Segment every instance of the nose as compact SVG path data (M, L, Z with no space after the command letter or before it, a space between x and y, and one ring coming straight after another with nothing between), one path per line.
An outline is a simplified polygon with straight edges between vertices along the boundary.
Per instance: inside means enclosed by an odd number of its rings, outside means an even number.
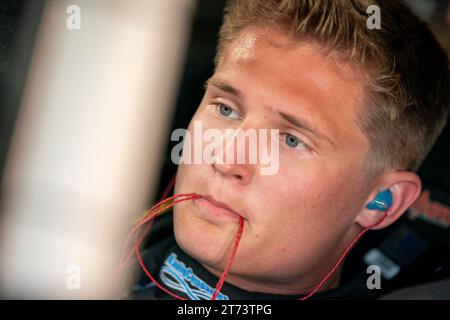
M231 138L233 139L228 140L225 147L221 153L216 154L211 165L214 173L219 175L224 178L229 179L233 181L242 185L246 185L250 183L253 177L255 169L256 164L251 164L249 160L249 154L250 150L248 145L245 146L245 150L244 161L238 161L238 149L242 147L240 144L242 141L236 142L238 141L232 140L236 137ZM227 155L233 155L232 159L235 161L229 161Z
M247 185L251 182L252 174L246 164L235 164L217 163L213 163L212 166L214 173L218 174L224 178L229 179L235 182L243 185Z

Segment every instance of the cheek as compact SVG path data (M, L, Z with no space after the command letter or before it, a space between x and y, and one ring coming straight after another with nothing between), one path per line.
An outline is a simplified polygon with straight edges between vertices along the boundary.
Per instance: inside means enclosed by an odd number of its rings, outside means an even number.
M251 233L249 238L254 240L253 246L259 251L263 251L270 256L275 253L284 259L289 256L305 256L309 248L302 244L310 243L318 232L327 222L323 220L317 219L318 214L324 211L324 202L321 198L321 184L310 174L290 174L280 167L279 174L272 176L257 176L255 183L259 186L251 191L257 191L248 196L254 217L251 223L251 228L246 231Z
M338 237L351 222L351 215L349 211L353 206L352 192L356 189L348 174L333 172L325 167L320 169L296 170L302 174L289 174L293 171L280 168L279 175L260 178L260 185L259 190L252 199L252 204L255 209L255 220L253 224L254 231L260 241L282 249L288 243L307 243L314 247L314 243L331 241L330 239ZM332 231L328 230L333 226Z
M327 190L331 187L326 183L326 175L321 174L312 170L298 170L291 170L280 164L280 170L277 175L264 177L259 177L261 182L260 189L261 198L264 206L272 211L277 213L279 219L289 219L302 214L306 217L309 212L316 211L323 207L330 192Z
M342 163L340 165L331 161L325 162L313 159L302 162L304 160L299 160L299 164L295 166L280 163L280 170L279 174L268 178L272 181L265 182L267 190L272 190L267 194L271 197L273 204L277 207L286 209L289 212L299 212L305 218L312 216L311 218L322 218L326 220L331 220L340 215L345 211L354 206L354 200L360 199L359 194L363 192L360 182L360 178L355 172L359 172L358 165L353 165ZM278 186L275 188L268 186Z

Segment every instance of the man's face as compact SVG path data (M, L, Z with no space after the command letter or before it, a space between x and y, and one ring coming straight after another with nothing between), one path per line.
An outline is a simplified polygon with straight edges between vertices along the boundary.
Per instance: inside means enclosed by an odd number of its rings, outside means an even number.
M212 196L215 200L226 204L244 219L244 231L230 274L230 282L246 288L271 292L270 288L286 288L302 279L306 287L318 282L315 276L329 269L356 232L355 217L363 207L368 190L363 178L363 161L368 149L368 140L357 125L363 97L362 81L350 67L336 64L331 57L324 56L319 47L305 42L293 42L280 31L250 28L243 31L225 51L215 73L209 81L204 97L188 129L193 134L193 121L201 121L204 129L279 129L279 171L273 175L260 175L259 164L181 164L178 170L175 193L195 193ZM177 241L184 250L211 271L218 274L223 270L229 259L239 222L239 216L217 214L207 202L196 200L179 203L174 210L174 228ZM290 292L274 289L275 292Z

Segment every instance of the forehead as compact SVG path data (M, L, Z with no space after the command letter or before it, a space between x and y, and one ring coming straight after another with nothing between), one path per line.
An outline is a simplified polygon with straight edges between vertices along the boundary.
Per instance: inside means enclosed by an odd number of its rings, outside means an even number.
M323 51L318 45L301 41L293 41L284 33L274 29L248 28L241 32L237 38L227 47L220 60L214 78L219 78L245 93L246 104L252 105L265 106L292 114L297 114L313 122L330 136L337 143L348 143L350 137L353 143L367 144L367 140L358 125L358 115L361 111L364 94L362 78L357 70L348 65L337 63L331 55L326 56Z

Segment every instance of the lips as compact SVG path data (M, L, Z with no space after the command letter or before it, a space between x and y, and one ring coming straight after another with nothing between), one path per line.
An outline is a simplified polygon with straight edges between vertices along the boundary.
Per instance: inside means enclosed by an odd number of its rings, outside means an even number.
M241 215L233 210L229 206L222 202L215 200L212 196L208 195L201 195L200 198L194 200L201 210L205 215L210 215L215 218L225 219L238 220L240 219Z

